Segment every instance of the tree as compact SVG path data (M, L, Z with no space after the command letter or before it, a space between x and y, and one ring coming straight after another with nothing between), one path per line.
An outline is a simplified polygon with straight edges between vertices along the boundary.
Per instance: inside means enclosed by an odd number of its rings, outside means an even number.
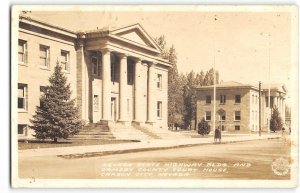
M205 76L203 71L202 69L200 73L197 73L196 78L196 82L195 82L197 86L203 86L204 78Z
M29 127L34 130L35 134L34 136L38 139L43 139L49 138L56 142L61 138L65 139L78 133L81 126L82 125L78 115L78 110L75 106L75 100L71 99L71 95L70 84L67 84L67 79L62 72L62 68L58 63L55 67L54 72L49 79L50 85L45 87L44 91L40 98L40 106L37 106L35 115L33 115L33 119L30 120L33 125Z
M208 135L210 132L210 127L208 123L208 121L207 123L203 117L200 122L198 124L198 134L203 135L201 136Z
M214 70L212 67L210 70L206 72L203 82L203 85L206 86L213 85L214 83ZM219 82L219 74L217 70L216 72L216 84L220 83Z
M194 71L189 72L186 77L186 84L184 87L183 95L184 99L184 110L183 117L185 125L186 128L191 127L191 123L193 119L194 121L196 117L195 115L196 111L196 94L194 88L194 87L196 84L196 79Z
M281 130L283 126L281 117L280 116L279 112L276 106L273 110L271 117L270 124L270 130L274 132L277 131Z

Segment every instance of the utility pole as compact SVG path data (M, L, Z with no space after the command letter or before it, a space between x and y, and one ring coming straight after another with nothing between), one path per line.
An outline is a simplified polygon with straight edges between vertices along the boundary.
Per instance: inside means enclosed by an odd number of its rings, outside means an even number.
M259 81L259 136L261 136L261 81Z

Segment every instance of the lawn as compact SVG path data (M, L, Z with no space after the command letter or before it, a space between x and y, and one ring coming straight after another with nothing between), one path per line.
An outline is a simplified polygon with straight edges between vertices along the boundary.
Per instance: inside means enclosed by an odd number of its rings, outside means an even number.
M92 139L60 139L57 143L53 143L53 141L49 140L43 140L45 141L35 139L31 139L27 140L23 139L24 140L18 140L18 149L20 150L25 149L29 149L48 148L64 147L75 146L84 146L93 145L112 144L126 143L133 142L139 142L136 140L114 140L116 139L111 140L99 139L98 140Z

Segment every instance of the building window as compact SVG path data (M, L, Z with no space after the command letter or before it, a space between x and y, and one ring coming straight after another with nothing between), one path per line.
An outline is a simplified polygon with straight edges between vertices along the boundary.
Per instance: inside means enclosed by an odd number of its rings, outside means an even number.
M64 71L69 72L70 72L69 56L69 52L67 51L61 50L61 65Z
M18 134L21 135L25 135L26 133L27 125L23 124L18 124Z
M274 99L271 95L270 100L271 104L270 102L271 108L274 108L274 100L272 99Z
M252 104L256 103L255 102L255 97L256 96L252 95Z
M133 85L134 79L134 67L133 63L129 62L131 63L128 63L127 68L127 84L129 85Z
M205 114L205 119L206 121L210 121L211 119L211 111L206 111Z
M40 86L40 107L42 107L43 103L42 105L41 99L42 95L46 93L47 89L47 87L45 86Z
M50 67L50 50L48 46L40 45L40 66L48 68Z
M100 76L100 60L101 62L100 58L101 56L99 52L93 52L91 58L92 74L96 76Z
M219 116L220 120L225 121L226 119L226 113L223 113L223 114Z
M274 102L272 95L270 98L270 107L273 108ZM269 97L266 97L266 107L269 107Z
M159 101L157 103L157 116L158 118L162 118L162 103L163 102Z
M94 111L98 111L99 109L99 99L98 95L94 95L93 100L93 107Z
M241 120L241 112L239 111L235 111L235 120L237 121Z
M27 63L27 42L23 40L20 40L19 38L18 43L18 59L19 63L23 63L23 64Z
M211 104L211 96L206 96L206 104Z
M222 125L221 127L222 131L225 131L225 125Z
M241 95L235 95L235 103L241 103Z
M158 75L157 79L158 77L157 82L157 88L162 89L162 75L160 74L158 74Z
M240 130L240 125L235 125L235 130L238 131Z
M111 82L116 82L117 80L117 76L118 78L117 73L117 57L115 55L111 54Z
M226 102L226 95L220 95L220 104L225 104Z
M27 100L27 85L23 84L18 84L18 109L22 109L24 110L28 109L26 108L27 104L26 106Z

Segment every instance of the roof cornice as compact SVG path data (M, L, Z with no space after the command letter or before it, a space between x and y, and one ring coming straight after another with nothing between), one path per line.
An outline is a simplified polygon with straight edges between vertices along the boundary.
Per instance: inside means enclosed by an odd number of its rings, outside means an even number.
M47 23L43 21L38 20L22 14L19 17L19 21L25 23L36 26L37 27L45 29L51 31L68 36L73 38L77 38L77 36L76 32L57 26Z

